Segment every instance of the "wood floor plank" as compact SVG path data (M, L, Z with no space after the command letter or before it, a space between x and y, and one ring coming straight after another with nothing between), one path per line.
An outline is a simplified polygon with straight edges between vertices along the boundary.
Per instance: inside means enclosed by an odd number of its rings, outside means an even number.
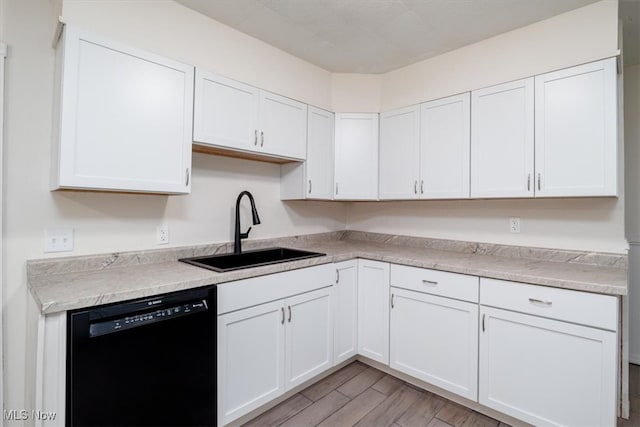
M393 425L404 413L412 405L420 398L422 393L414 389L403 384L390 396L389 396L380 404L359 421L357 426L361 427L368 426L385 427Z
M331 415L348 403L351 399L334 390L322 398L307 407L294 416L288 419L285 423L281 424L282 427L309 427L317 425Z
M372 386L373 389L382 393L389 396L395 392L399 387L403 385L402 381L390 375L386 375L383 377Z
M309 387L300 393L312 401L317 401L346 382L366 369L367 369L367 366L359 362L354 362Z
M388 397L373 389L369 388L348 403L332 415L323 421L318 427L346 427L354 425Z
M414 402L396 422L403 427L423 427L428 425L431 420L435 417L438 412L446 404L446 400L430 392L424 392L416 402Z
M445 422L440 420L437 418L433 418L427 426L428 427L453 427L449 424L445 423Z
M462 425L464 427L498 427L499 423L497 420L491 418L477 412L472 411L469 417L465 421Z
M276 406L245 424L243 427L274 426L281 424L297 414L312 404L312 401L298 393Z
M461 427L463 424L471 414L471 410L460 405L452 402L447 402L445 406L441 409L440 409L436 415L437 418L455 427Z
M340 386L337 390L344 395L352 399L373 385L385 375L382 372L372 367L366 369Z

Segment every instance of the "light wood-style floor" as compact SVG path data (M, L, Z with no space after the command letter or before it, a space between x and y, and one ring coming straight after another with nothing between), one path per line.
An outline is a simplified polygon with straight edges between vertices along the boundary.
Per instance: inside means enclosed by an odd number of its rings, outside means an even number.
M318 426L325 427L334 426L345 427L349 426L438 427L498 427L505 427L505 424L452 402L429 392L416 388L398 379L359 362L354 362L290 398L249 422L244 426L282 426L289 427Z

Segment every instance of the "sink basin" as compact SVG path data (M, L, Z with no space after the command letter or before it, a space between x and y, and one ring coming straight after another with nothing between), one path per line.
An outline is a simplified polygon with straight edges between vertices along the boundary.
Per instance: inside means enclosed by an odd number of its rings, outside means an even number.
M196 266L219 272L224 272L247 268L303 259L324 256L324 253L320 253L280 247L246 251L239 254L226 254L196 257L180 259L180 261Z

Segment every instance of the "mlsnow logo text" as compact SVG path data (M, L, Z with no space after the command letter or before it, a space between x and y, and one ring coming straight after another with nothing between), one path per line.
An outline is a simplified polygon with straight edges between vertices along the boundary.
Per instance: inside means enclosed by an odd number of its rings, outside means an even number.
M4 410L3 412L4 420L19 421L35 420L40 421L52 421L56 419L57 413L55 412L48 412L37 410L17 410Z

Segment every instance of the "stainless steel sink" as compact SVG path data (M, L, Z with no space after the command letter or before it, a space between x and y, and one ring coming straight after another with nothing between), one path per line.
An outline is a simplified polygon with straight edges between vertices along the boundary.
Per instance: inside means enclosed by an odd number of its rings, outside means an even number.
M186 258L178 260L189 264L219 272L224 272L291 261L316 257L324 256L324 253L313 252L287 248L279 247L247 251L238 254L226 254Z

